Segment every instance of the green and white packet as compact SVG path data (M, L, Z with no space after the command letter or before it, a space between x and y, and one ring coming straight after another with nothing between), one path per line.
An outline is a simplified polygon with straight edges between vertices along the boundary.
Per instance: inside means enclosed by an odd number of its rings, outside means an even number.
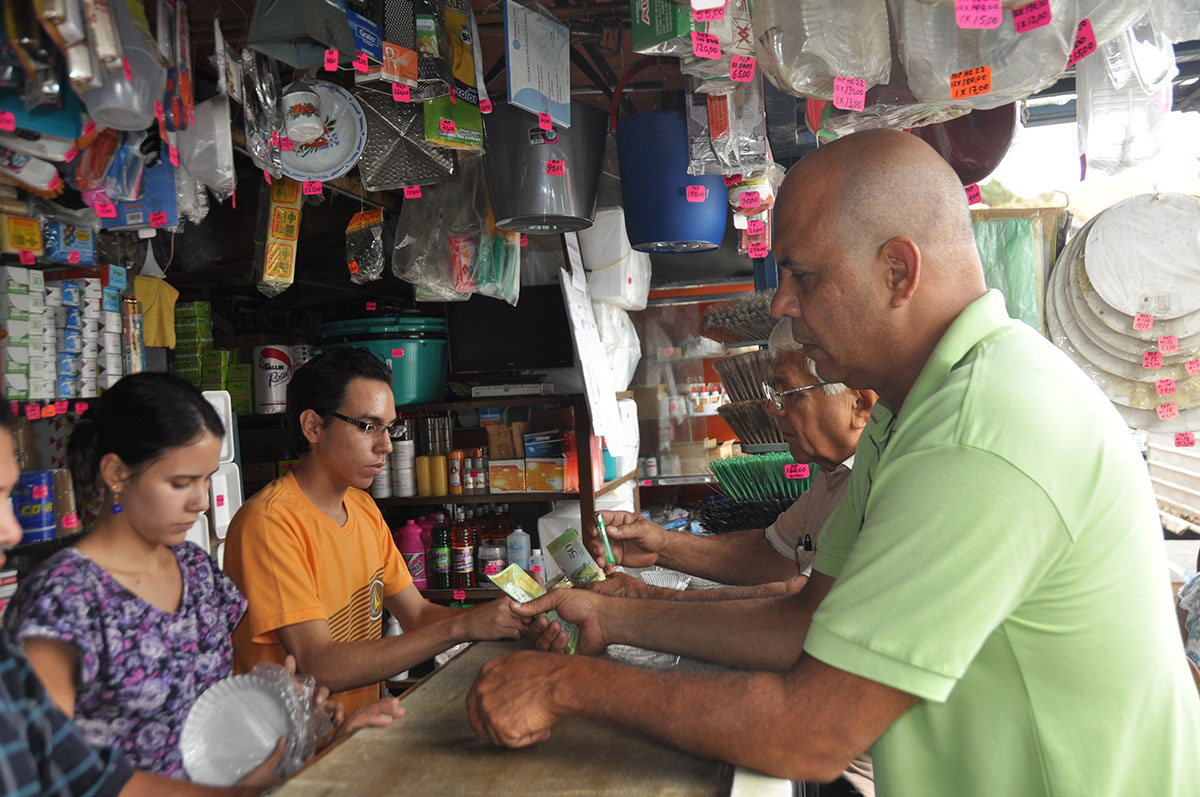
M571 526L547 546L548 551L568 579L576 585L605 580L604 572L595 562L585 545L578 531Z
M489 574L488 578L511 598L519 603L527 603L547 593L543 587L517 564L512 564L497 574ZM578 648L579 632L578 625L562 619L554 609L540 614L551 622L556 622L569 637L564 652L573 655Z

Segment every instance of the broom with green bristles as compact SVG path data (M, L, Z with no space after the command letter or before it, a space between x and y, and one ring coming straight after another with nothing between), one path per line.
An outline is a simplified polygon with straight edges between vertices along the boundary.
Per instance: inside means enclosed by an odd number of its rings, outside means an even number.
M809 487L816 472L816 466L809 464L807 477L797 478L793 469L798 467L788 452L733 457L714 461L710 467L725 495L708 498L700 508L700 520L705 529L714 533L767 527Z

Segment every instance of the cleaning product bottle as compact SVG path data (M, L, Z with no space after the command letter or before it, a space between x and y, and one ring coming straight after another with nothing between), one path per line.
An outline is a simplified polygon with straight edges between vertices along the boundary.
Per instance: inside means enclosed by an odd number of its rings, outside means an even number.
M529 569L535 579L539 583L545 583L544 558L541 549L533 549L530 558L530 565Z
M428 569L432 579L432 587L436 589L451 589L451 528L443 513L437 513L438 523L433 532L431 554L428 560Z
M399 549L415 585L419 590L427 588L425 549L421 539L421 528L410 518L400 530Z
M510 564L517 564L523 569L528 570L530 566L530 535L518 524L506 538L507 552L507 559Z

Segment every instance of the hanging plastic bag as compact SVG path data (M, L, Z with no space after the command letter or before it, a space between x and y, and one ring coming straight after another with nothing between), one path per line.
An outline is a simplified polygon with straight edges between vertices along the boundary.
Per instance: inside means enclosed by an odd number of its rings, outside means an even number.
M479 43L474 33L475 28L473 14L469 5L460 3L456 0L446 0L443 12L449 44L449 53L453 69L451 95L434 99L424 103L425 137L427 141L449 148L481 152L483 148L483 129L476 75L482 73L482 63L477 64Z
M449 252L441 220L449 208L454 208L458 197L457 183L424 187L421 199L408 199L403 203L395 234L396 243L392 255L392 270L395 277L415 285L415 297L417 301L467 301L471 294L456 291L451 273Z
M719 57L702 57L693 52L684 55L680 60L682 72L701 79L696 90L702 93L728 93L737 85L730 77L734 57L755 57L755 42L754 29L750 11L750 0L728 0L723 18L714 21L695 24L698 35L719 42ZM701 45L693 44L697 51Z
M632 380L641 358L640 342L635 326L625 310L605 302L593 301L592 304L599 336L608 356L610 370L615 390L620 391L625 390Z
M693 77L688 75L686 100L689 147L688 174L742 174L765 170L768 166L766 116L761 78L757 76L747 83L739 84L731 93L718 95L693 93L699 82Z
M357 213L351 219L346 229L345 239L346 249L346 260L351 282L361 284L381 279L385 264L383 241L383 209L378 208Z
M476 270L478 293L500 299L515 307L519 301L521 277L521 260L520 233L502 230L495 226L494 215L488 203L485 223L478 250L478 266ZM487 193L482 191L485 202Z

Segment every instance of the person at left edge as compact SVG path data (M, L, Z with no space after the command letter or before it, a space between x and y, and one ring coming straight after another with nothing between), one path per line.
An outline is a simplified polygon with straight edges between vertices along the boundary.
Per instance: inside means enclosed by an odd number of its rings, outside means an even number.
M378 683L462 641L519 637L524 626L510 599L500 598L466 611L434 605L423 598L410 577L381 513L366 490L388 459L396 413L389 368L370 352L352 347L325 352L296 371L288 386L286 417L292 446L302 454L295 470L271 483L242 506L232 522L226 542L225 568L249 601L246 621L234 633L235 671L246 672L261 660L280 661L288 654L295 656L299 669L329 687L349 712L378 698ZM397 637L381 638L383 608L398 620L405 633Z

